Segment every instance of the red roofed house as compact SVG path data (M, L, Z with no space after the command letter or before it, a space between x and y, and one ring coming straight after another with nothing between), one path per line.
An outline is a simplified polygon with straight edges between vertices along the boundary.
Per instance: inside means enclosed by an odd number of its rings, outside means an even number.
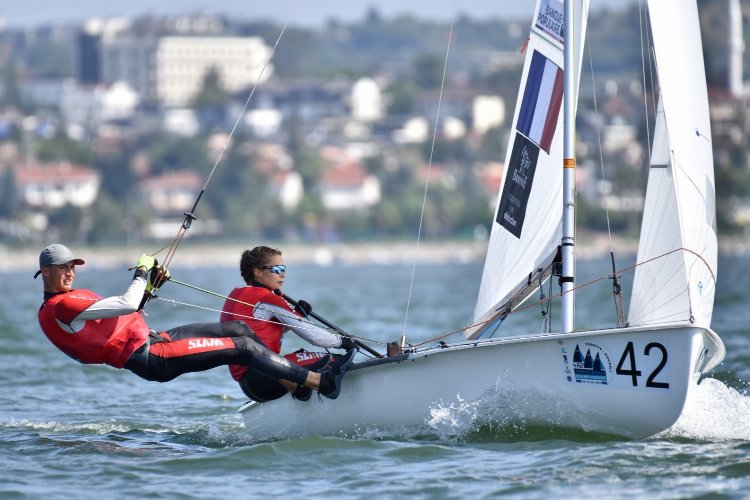
M490 200L493 207L496 202L502 181L504 164L500 162L492 162L479 166L477 173L477 177L480 184Z
M333 211L360 210L368 208L378 203L381 198L380 182L376 177L368 173L361 163L347 155L343 150L336 148L327 148L322 151L326 166L318 187L323 205L328 209Z
M66 162L56 162L58 163L20 165L16 171L15 185L21 200L28 206L41 209L50 208L59 208L67 204L82 207L91 206L97 198L100 185L100 174L96 170Z
M151 215L149 229L150 235L156 238L165 238L174 236L179 228L179 223L184 219L183 214L191 210L198 194L203 186L203 180L198 173L187 170L169 172L156 176L146 178L139 183L138 190ZM202 223L196 226L199 232L206 227Z

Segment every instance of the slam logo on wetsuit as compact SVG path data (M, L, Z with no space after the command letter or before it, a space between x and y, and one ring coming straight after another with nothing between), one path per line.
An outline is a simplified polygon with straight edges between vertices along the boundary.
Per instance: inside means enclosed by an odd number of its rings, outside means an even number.
M188 345L188 350L203 348L212 347L223 347L224 345L221 339L210 339L202 338L200 339L193 339L189 340Z

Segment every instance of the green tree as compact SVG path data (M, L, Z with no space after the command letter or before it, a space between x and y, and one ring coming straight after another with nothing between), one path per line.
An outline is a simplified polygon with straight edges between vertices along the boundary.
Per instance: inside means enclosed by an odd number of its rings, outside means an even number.
M66 160L77 164L86 165L94 165L96 160L96 155L92 148L85 144L80 143L71 139L62 131L58 131L55 136L49 139L44 138L36 139L35 148L37 158L42 161L61 161Z
M87 242L92 244L115 243L123 244L127 242L128 227L126 227L129 222L132 226L133 220L128 220L128 215L123 208L122 204L113 199L108 193L101 191L100 192L95 203L91 208L91 230L87 238Z
M18 71L15 64L11 62L2 68L2 84L3 88L2 97L0 100L0 105L3 107L8 107L10 106L22 109L22 101L18 78Z
M389 85L385 92L389 100L388 113L392 115L405 115L414 112L419 93L418 89L415 84L407 80L398 79Z
M90 228L90 220L87 220L86 214L82 208L71 204L67 204L50 213L48 218L50 226L56 229L60 236L60 239L64 241L73 241L77 242L85 240Z
M423 55L416 58L414 64L415 70L415 80L418 87L426 90L439 89L442 85L445 63L444 57L435 55ZM446 80L450 77L446 72ZM445 85L449 84L447 80Z
M221 82L221 76L217 69L212 67L205 73L201 89L196 95L192 102L201 125L206 130L223 130L226 119L226 107L230 99L230 95L224 89Z
M294 157L294 164L303 181L305 192L310 192L315 188L321 177L324 167L324 161L320 154L320 151L316 148L306 146L300 149Z
M177 170L193 170L208 174L211 170L215 162L209 156L204 140L200 137L188 138L169 136L165 134L153 137L148 146L148 154L151 161L152 173L157 174Z
M229 94L225 90L221 83L221 76L219 72L215 67L211 67L206 72L204 76L201 88L192 100L192 106L197 108L206 107L220 107L227 104L230 98Z
M12 170L6 168L0 177L0 217L12 217L17 214L19 207L19 202L15 187L15 177Z
M101 191L107 193L117 203L124 204L126 198L134 187L136 182L136 178L130 166L130 162L133 152L132 148L126 148L121 150L99 155L96 165L101 175Z

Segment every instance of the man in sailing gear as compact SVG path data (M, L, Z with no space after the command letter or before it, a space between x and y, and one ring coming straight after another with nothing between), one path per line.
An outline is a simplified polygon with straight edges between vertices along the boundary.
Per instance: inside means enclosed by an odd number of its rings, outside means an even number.
M154 258L140 258L129 288L123 295L104 298L89 290L73 288L77 265L84 265L84 260L75 257L68 247L54 243L42 250L39 259L39 269L35 276L43 275L44 299L38 313L39 324L50 341L62 351L81 363L98 363L126 369L147 380L165 382L185 373L205 370L223 365L236 364L251 367L261 373L313 389L330 398L336 398L340 390L340 377L338 372L311 372L272 352L259 341L245 323L240 321L183 325L159 333L150 329L137 309L146 288L147 271L157 265Z
M331 332L305 320L303 314L294 310L281 295L274 292L280 292L286 275L286 267L280 250L264 246L259 246L243 252L240 264L240 272L247 286L236 288L231 291L224 305L220 321L242 320L255 332L259 340L275 353L280 353L283 336L286 330L290 330L314 345L325 348L340 348L350 350L354 347L352 340ZM248 397L257 401L265 401L281 397L291 391L298 400L310 394L305 388L263 376L251 368L244 366L229 365L230 372ZM299 351L286 356L295 362L314 370L316 364L326 353ZM307 306L306 314L313 310L305 301L299 301Z

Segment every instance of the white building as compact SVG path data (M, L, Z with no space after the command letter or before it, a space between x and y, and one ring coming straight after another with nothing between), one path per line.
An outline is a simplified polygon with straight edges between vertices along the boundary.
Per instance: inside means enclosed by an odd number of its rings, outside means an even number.
M743 59L745 47L743 36L743 22L742 18L741 5L739 0L729 0L729 68L729 89L732 95L738 98L743 96L745 92L743 78Z
M87 207L93 204L97 197L100 184L100 174L94 170L67 162L60 162L49 164L31 164L19 166L16 172L15 184L18 194L25 205L39 209L56 209L68 204L80 207Z
M424 117L414 117L407 120L403 125L401 129L395 130L392 134L392 140L398 144L417 144L422 143L429 139L430 135L430 128L429 123Z
M352 117L357 120L368 123L380 120L383 116L384 103L380 87L372 78L363 77L356 81L352 88L351 97Z
M366 209L378 203L381 198L381 188L379 180L373 175L367 173L364 167L357 161L347 156L345 152L337 148L325 148L322 153L326 163L323 174L318 186L322 203L329 210L341 212L352 210L361 210Z
M170 37L160 38L156 50L156 91L158 100L169 106L181 106L187 104L201 89L205 75L212 69L216 70L220 76L222 87L229 92L237 92L268 79L272 72L272 67L266 67L261 76L264 65L270 57L270 49L260 37Z
M443 121L442 126L442 135L448 140L457 140L462 138L466 135L467 129L466 124L458 118L451 116L446 116Z
M505 102L500 96L476 96L473 101L472 110L473 129L477 134L483 135L492 128L500 126L504 123L506 113Z
M147 208L150 215L149 223L146 229L151 237L160 238L167 238L174 235L182 219L182 215L191 209L203 184L203 179L197 173L192 171L183 170L165 173L159 176L149 177L139 182L138 187L141 199ZM201 220L200 224L195 224L194 231L199 234L210 230L216 225L216 221L206 220Z
M283 121L283 117L281 112L275 109L267 108L261 109L253 109L244 114L244 123L253 134L258 137L264 138L272 136L280 131ZM235 113L230 113L230 116L240 116L239 110Z
M132 117L139 102L139 96L127 83L120 81L109 84L82 85L71 79L65 81L59 104L61 115L70 135L74 137L78 135L74 132L79 129L94 131L103 123L125 119Z
M290 170L280 170L273 175L267 186L267 194L274 198L288 212L294 210L299 204L302 199L304 192L304 188L302 178L298 172Z
M263 68L269 58L271 49L258 37L188 36L165 36L142 39L129 34L102 39L102 72L104 81L125 80L146 100L159 102L169 107L187 106L200 90L207 72L212 69L218 72L223 88L229 92L238 92L268 79L274 71L271 64Z

